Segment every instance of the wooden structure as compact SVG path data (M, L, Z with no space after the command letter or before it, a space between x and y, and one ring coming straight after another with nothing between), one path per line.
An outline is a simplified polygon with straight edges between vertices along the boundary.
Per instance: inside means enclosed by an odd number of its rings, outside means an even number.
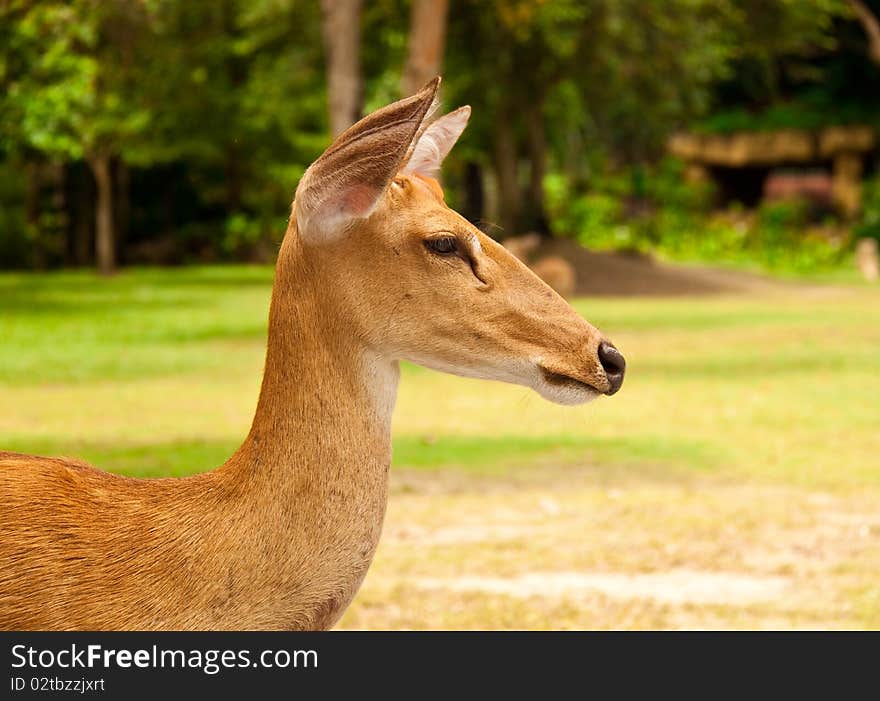
M754 193L761 197L764 193L764 182L772 170L784 167L805 168L828 168L831 179L831 202L840 213L848 217L855 215L860 209L861 181L866 160L876 147L876 136L872 127L861 125L847 126L830 126L820 131L788 130L718 134L678 133L667 142L669 152L687 163L685 174L689 180L696 181L711 179L720 182L746 178Z

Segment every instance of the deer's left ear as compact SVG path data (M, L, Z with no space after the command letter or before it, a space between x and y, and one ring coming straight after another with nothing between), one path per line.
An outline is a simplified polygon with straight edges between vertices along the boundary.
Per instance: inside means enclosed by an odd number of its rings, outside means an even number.
M437 119L425 128L418 138L403 172L417 174L433 178L439 173L442 163L466 127L471 113L471 107L463 106Z
M333 241L345 235L354 221L368 217L374 209L388 186L414 148L412 144L423 130L427 115L433 104L441 81L438 76L416 94L375 111L342 133L305 172L297 187L292 213L296 219L298 234L308 244Z

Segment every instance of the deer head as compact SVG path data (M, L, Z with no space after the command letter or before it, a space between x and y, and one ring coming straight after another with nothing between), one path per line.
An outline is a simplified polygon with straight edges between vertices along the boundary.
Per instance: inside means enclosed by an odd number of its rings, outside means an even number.
M612 395L622 386L625 359L607 339L513 255L446 205L443 192L434 175L467 124L471 109L465 106L431 122L429 117L439 85L438 77L416 94L372 113L340 135L306 172L297 188L291 225L305 263L325 288L326 311L343 321L366 347L391 360L401 359L458 375L504 381L531 387L547 399L563 404L580 404L602 394Z

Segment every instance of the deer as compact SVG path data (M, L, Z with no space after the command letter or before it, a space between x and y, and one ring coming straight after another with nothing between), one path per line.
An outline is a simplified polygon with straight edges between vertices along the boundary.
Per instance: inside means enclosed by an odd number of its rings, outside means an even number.
M620 390L626 361L609 340L511 254L446 205L437 176L442 162L466 126L471 110L465 106L433 120L431 114L440 82L439 76L417 93L373 112L341 134L305 172L296 189L286 232L278 253L269 314L265 368L252 425L240 448L219 468L181 478L136 479L106 472L73 459L0 452L0 628L79 630L321 630L333 627L354 597L377 549L386 508L391 458L391 421L402 360L453 374L520 384L559 404L574 405Z
M864 280L868 282L873 282L880 278L880 255L878 255L878 239L863 237L856 242L855 253L856 265Z
M506 249L531 268L534 273L565 299L573 296L576 288L576 274L572 265L562 257L554 255L541 257L536 262L530 262L533 252L541 246L541 237L536 231L524 235L505 239L502 243Z

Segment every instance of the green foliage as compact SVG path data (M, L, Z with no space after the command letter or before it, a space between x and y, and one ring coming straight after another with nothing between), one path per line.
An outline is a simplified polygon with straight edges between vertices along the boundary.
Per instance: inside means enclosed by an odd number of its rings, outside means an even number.
M33 266L33 257L34 239L37 232L27 225L21 203L25 200L24 181L20 176L21 164L10 161L0 161L0 261L17 261L22 266Z
M862 209L859 220L854 228L853 233L855 237L871 237L880 241L880 177L876 177L864 183L862 193Z
M473 115L473 131L482 142L493 140L493 122L502 114L522 131L522 114L537 104L554 125L547 135L561 159L590 158L590 151L601 149L630 162L659 154L668 131L686 119L703 113L709 104L711 84L728 75L739 37L739 25L731 26L732 3L697 0L627 0L608 2L497 0L490 2L470 0L456 7L450 25L450 46L456 48L447 57L449 80L447 88L455 102L470 102L483 107Z
M446 105L473 104L472 123L446 168L450 202L462 201L465 162L499 172L499 132L510 138L518 181L501 206L521 203L518 225L540 219L545 207L558 233L574 232L589 245L643 248L667 243L673 232L701 228L686 219L705 208L705 193L683 188L671 165L657 162L669 133L723 107L704 127L713 130L813 124L816 120L853 121L869 111L871 100L838 100L838 85L874 85L842 64L828 71L820 61L839 45L837 20L848 12L844 0L487 0L460 0L450 9L443 95ZM197 249L209 257L238 257L278 239L297 179L328 142L320 3L301 0L220 0L211 3L174 0L12 0L0 4L0 163L0 176L24 165L64 167L66 197L78 198L79 219L91 217L91 175L70 173L96 152L127 168L141 188L131 193L131 211L150 213L133 219L123 243L132 247L159 237L173 244L180 260L191 259ZM365 85L364 108L370 110L396 98L407 47L411 4L405 0L381 0L364 4L361 55ZM20 185L0 184L5 210L0 217L0 266L71 261L73 217L62 223L53 211L25 214L27 196ZM547 203L531 201L540 188L525 186L523 175L540 171L547 175ZM784 91L797 84L816 88L811 95L789 100ZM771 109L738 108L743 96ZM160 173L172 173L166 189Z
M120 153L129 148L133 157L137 156L137 137L145 132L152 118L143 95L143 84L134 79L134 66L144 59L145 44L138 38L150 31L146 4L134 0L118 3L96 3L88 0L70 2L12 3L4 6L0 19L11 23L3 64L2 82L7 90L2 106L5 126L2 137L8 151L22 144L53 157L78 159L97 151Z
M552 219L554 230L562 235L574 236L585 245L601 248L617 247L628 242L621 239L616 231L623 228L619 225L620 213L620 203L618 198L608 194L598 192L574 196L566 178L559 174L552 174L545 179L545 193L547 200L548 213Z
M845 248L843 239L837 239L830 235L822 235L821 230L807 229L808 213L806 204L799 202L778 202L762 204L754 225L750 228L745 247L746 253L753 253L758 260L770 269L790 269L796 272L805 272L815 269L826 268L840 262Z
M659 247L679 257L709 262L728 262L755 266L781 273L813 273L838 266L845 258L848 240L835 229L828 230L822 227L807 227L804 221L804 206L797 203L774 203L762 206L755 218L741 215L715 217L703 222L697 220L691 233L680 238L670 233L665 236Z
M268 250L271 255L280 243L285 230L279 217L264 219L242 213L237 213L228 217L225 222L224 233L220 246L220 251L224 259L228 260L245 259L266 259L268 255L260 255L260 251Z
M187 186L199 198L191 210L208 213L201 221L175 222L174 237L181 255L196 242L225 256L248 249L255 238L276 236L299 176L326 144L326 110L321 53L319 8L316 3L252 2L183 3L172 0L114 0L110 2L50 0L42 3L13 2L0 8L0 40L6 40L0 53L0 83L6 90L0 101L0 152L39 162L75 162L98 152L143 169L170 163L186 163ZM24 237L11 233L17 243L5 245L3 263L24 262L20 244ZM154 192L152 208L159 209L161 192Z
M779 272L810 273L831 268L845 261L850 239L839 226L812 225L808 206L801 202L776 202L763 204L756 213L749 213L736 205L719 214L710 214L713 193L710 185L688 184L682 179L680 163L667 159L635 179L631 173L595 180L593 189L583 194L574 193L561 175L548 176L545 182L546 194L554 231L557 235L572 236L585 246L598 249L652 251L675 259L711 263L732 263L759 267ZM865 222L875 221L877 206L876 193L866 196ZM643 181L641 197L632 196L634 181Z
M874 123L880 113L880 105L870 102L844 103L836 102L832 104L823 101L802 100L776 103L762 111L752 111L742 107L717 112L695 125L694 130L706 133L728 133L740 131L770 131L786 129L816 130L832 125Z

